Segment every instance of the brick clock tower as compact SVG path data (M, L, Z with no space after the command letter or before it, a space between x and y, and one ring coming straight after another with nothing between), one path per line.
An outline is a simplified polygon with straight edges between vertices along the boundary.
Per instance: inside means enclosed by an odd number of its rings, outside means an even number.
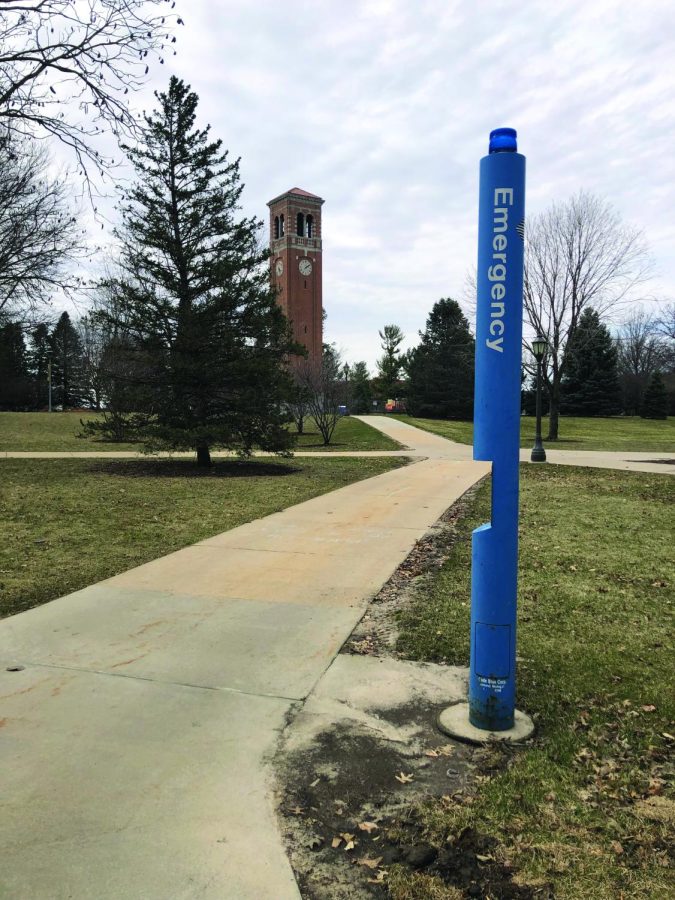
M269 202L270 214L270 239L272 283L277 289L277 299L285 314L291 322L295 339L308 349L310 363L321 360L323 338L321 208L324 201L319 197L296 187L282 194Z

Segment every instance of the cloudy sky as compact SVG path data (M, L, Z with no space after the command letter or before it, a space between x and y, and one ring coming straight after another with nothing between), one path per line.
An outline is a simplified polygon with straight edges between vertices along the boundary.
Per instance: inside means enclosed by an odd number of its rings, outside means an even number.
M200 96L200 117L242 163L245 213L267 218L266 201L295 185L324 197L324 302L327 312L327 339L341 346L348 360L366 359L372 368L379 351L378 329L391 322L400 325L412 346L434 302L444 295L461 299L476 255L478 160L486 153L489 130L499 126L516 127L528 167L527 208L530 215L582 188L613 202L626 222L643 229L653 254L655 276L644 292L667 299L675 298L675 218L673 214L675 77L675 5L672 1L568 0L564 3L433 0L274 0L177 0L176 10L185 19L171 66L155 67L148 89L136 99L141 109L153 107L152 88L163 88L172 73L184 78Z

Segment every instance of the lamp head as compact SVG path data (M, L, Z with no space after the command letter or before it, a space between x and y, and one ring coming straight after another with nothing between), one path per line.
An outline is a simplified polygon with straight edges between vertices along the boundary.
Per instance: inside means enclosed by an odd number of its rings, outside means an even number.
M543 357L547 347L547 341L542 336L538 335L532 342L532 350L534 355L539 363Z

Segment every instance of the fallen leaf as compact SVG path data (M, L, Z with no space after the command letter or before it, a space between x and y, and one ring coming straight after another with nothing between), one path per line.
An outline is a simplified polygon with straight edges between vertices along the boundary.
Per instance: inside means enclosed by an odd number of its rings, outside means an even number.
M346 832L340 834L341 838L345 841L345 845L344 850L347 851L354 849L356 843L355 839L355 835Z
M432 758L436 758L444 756L451 756L454 752L455 749L453 745L446 745L431 749L425 751L425 755Z
M331 846L334 849L338 848L342 842L342 838L337 836L332 839Z
M617 855L623 854L624 850L621 844L617 841L613 841L609 843L611 848Z
M649 704L641 706L642 711L648 713L654 712L656 710L656 706L651 704Z
M381 857L373 858L363 857L357 860L358 864L367 867L371 869L377 869L383 857L379 856Z
M476 854L476 859L482 862L485 862L494 860L494 856L490 855L486 855Z
M403 784L412 782L414 777L413 774L406 774L402 772L395 776L396 780Z
M377 824L373 822L363 822L358 824L358 828L362 831L365 831L369 833L378 828Z
M385 881L387 874L386 869L380 869L377 874L375 878L369 878L367 883L377 884L381 884Z
M304 812L304 808L297 806L294 807L290 809L290 811L293 815L300 815Z
M675 741L675 736L667 732L663 732L662 735L665 739L672 742Z
M320 777L317 777L310 785L311 788L315 787L320 781L321 780Z

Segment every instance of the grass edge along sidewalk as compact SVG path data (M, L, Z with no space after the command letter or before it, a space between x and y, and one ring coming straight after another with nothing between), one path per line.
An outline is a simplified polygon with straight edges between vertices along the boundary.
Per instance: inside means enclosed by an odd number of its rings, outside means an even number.
M424 838L438 847L460 845L467 829L485 837L491 848L480 865L511 871L523 897L548 896L548 884L558 900L613 900L672 896L672 860L675 801L669 784L675 744L672 657L674 571L671 539L675 526L675 484L663 476L561 467L523 467L522 474L518 705L534 716L539 731L531 748L493 751L492 764L480 773L475 795L431 801L416 811ZM476 495L445 565L400 617L399 651L410 658L464 665L468 664L470 549L470 529L489 519L489 486L486 482ZM460 897L450 882L393 866L388 877L390 895L398 900Z
M675 453L675 416L664 420L644 420L638 417L587 418L562 416L560 420L560 440L553 442L544 441L545 448L553 450L576 450ZM473 423L464 421L427 419L401 415L401 421L458 443L471 444L473 439ZM535 432L535 418L524 415L521 419L520 447L526 449L533 447ZM542 432L546 435L547 421L542 421Z
M0 459L0 616L13 614L59 597L229 529L347 485L374 476L409 462L408 458L327 458L281 460L217 461L209 472L201 473L190 460L145 459L116 461L57 459Z

